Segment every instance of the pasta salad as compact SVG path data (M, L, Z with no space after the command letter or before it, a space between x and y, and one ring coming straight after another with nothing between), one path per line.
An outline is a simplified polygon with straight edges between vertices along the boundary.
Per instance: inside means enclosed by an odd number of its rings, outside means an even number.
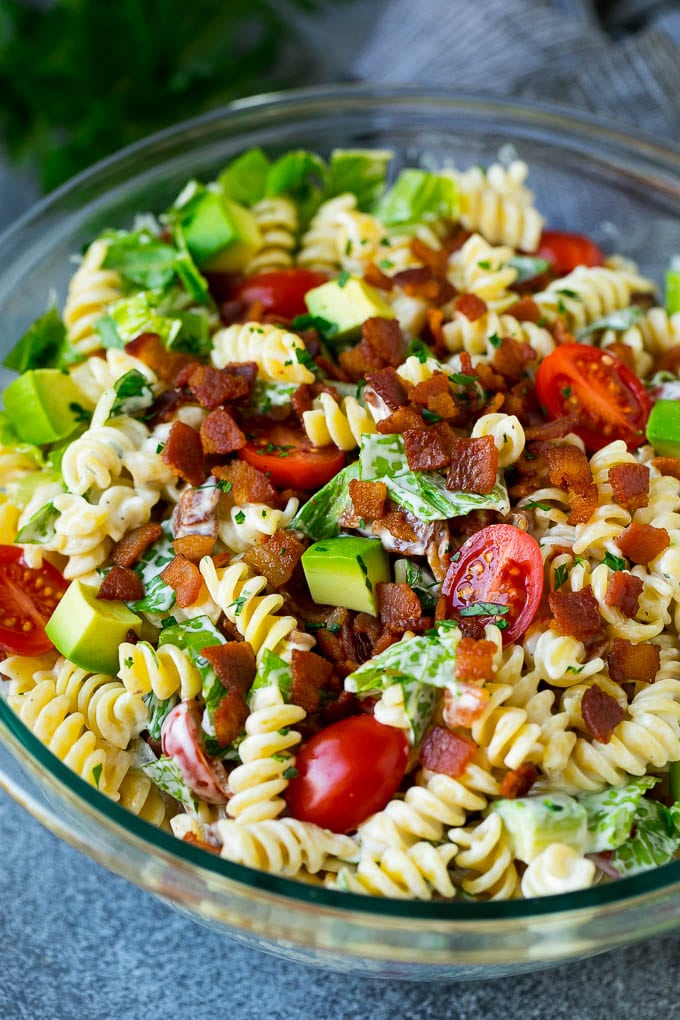
M380 150L294 151L273 159L257 148L238 156L209 184L191 180L163 215L141 214L130 229L108 229L91 242L71 280L62 313L53 306L31 326L3 362L16 376L5 390L0 451L0 692L32 732L83 779L138 816L232 862L344 891L396 898L504 899L566 893L663 865L680 853L680 270L671 264L662 306L655 285L623 256L606 256L588 236L547 229L526 184L528 167L518 159L481 168L391 169L392 153Z

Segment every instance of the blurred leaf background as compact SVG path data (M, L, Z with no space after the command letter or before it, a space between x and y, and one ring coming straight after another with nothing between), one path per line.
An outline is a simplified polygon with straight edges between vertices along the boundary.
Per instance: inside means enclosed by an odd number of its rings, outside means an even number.
M0 0L0 144L12 160L36 174L44 190L49 190L102 157L158 129L240 97L262 91L308 83L320 76L298 30L300 17L310 21L351 0L157 0L55 0L39 3Z

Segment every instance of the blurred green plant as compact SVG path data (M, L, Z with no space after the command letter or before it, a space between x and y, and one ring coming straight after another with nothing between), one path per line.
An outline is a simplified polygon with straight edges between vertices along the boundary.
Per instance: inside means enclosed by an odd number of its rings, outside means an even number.
M290 8L311 12L321 7L321 0L286 0L286 8L272 0L109 0L59 0L38 6L16 0L0 0L0 139L12 158L33 166L47 191L93 162L152 131L241 96L297 83L305 62L291 60L295 41L290 20Z

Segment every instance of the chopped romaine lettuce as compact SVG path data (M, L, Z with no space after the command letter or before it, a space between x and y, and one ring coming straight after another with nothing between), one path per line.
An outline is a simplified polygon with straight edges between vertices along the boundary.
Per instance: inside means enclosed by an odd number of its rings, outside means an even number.
M157 290L140 292L129 297L120 299L111 306L106 320L111 319L116 332L124 344L144 332L156 333L167 348L200 355L206 354L210 349L209 323L210 313L206 308L196 309L187 309L187 295L175 287L167 292Z
M343 511L352 507L349 495L349 482L359 477L359 463L354 462L343 469L329 482L309 499L299 511L291 523L290 527L301 531L314 541L336 537L340 530L338 521Z
M588 818L588 833L587 852L598 852L615 849L623 844L630 835L636 813L644 793L659 781L654 777L640 777L632 780L622 787L610 787L601 792L580 795L578 799L587 812Z
M416 680L402 681L404 711L410 725L409 739L412 746L417 746L421 741L432 720L437 698L437 690L435 686Z
M151 738L155 740L160 740L162 725L166 717L179 701L179 697L174 695L167 699L159 699L152 691L143 696L143 701L147 706L149 713L149 719L146 727Z
M295 150L287 153L273 163L268 173L266 183L266 196L285 194L305 204L310 198L318 200L322 193L327 171L326 163L315 153L305 150Z
M387 226L405 226L423 221L433 221L443 218L455 218L459 210L459 196L457 186L453 178L438 175L416 168L410 168L402 171L393 185L378 203L375 214Z
M140 576L144 590L144 597L140 600L128 603L132 611L159 614L169 611L175 604L176 597L174 590L160 577L161 571L175 558L170 521L165 521L162 526L164 534L159 540L146 549L140 560L133 568Z
M114 384L113 388L116 395L109 414L111 418L121 415L134 416L149 408L154 399L152 390L146 378L137 369L132 369L119 378Z
M616 310L605 316L597 319L576 332L577 341L584 341L596 333L606 330L621 332L628 330L640 320L643 313L639 306L632 305L625 308Z
M200 653L204 648L226 643L224 637L207 616L198 616L191 619L174 624L163 629L159 637L159 646L170 643L187 651L194 661L201 658Z
M632 835L613 852L610 863L620 875L625 876L639 873L667 863L673 859L680 849L680 828L676 804L670 809L658 802L641 798L635 812Z
M532 279L546 272L550 269L550 263L546 260L539 257L515 255L508 261L507 265L517 271L517 276L514 283L522 283Z
M453 621L448 621L446 626L440 626L434 631L401 640L366 662L345 678L345 690L364 695L381 690L394 683L418 681L428 686L456 688L454 672L457 645L460 638L460 631Z
M405 558L394 561L394 571L395 583L407 583L417 595L425 614L431 615L435 610L441 585L430 575L426 576L426 572L411 559Z
M66 329L57 308L51 308L32 324L17 343L4 358L3 366L19 373L36 368L60 368L79 359L67 341Z
M139 767L161 790L179 802L192 814L196 814L199 809L199 802L186 784L178 764L173 758L163 756L156 760L143 763Z
M62 479L58 470L43 469L28 473L15 479L4 486L4 491L12 504L23 510L41 487L56 486L64 490ZM69 437L69 443L73 441L73 437Z
M105 349L110 349L115 348L122 349L125 345L114 320L110 315L104 315L93 324L95 330L101 339L102 345Z
M158 239L147 229L132 231L110 231L102 235L108 246L103 264L104 268L115 270L129 283L147 290L167 287L175 277L176 269L177 251L174 247Z
M263 151L258 148L248 150L228 164L218 177L218 183L224 195L229 198L246 206L252 206L264 196L266 188L267 179L270 169L270 161Z
M55 536L55 525L61 513L50 502L36 512L20 530L14 541L18 544L45 544Z
M369 210L380 197L384 189L388 167L394 153L387 150L340 149L336 149L331 154L324 193L324 200L350 191L356 196L358 209Z
M292 685L292 671L290 666L281 658L266 648L262 653L258 664L256 676L248 696L250 700L254 692L264 687L277 686L286 702L290 700Z

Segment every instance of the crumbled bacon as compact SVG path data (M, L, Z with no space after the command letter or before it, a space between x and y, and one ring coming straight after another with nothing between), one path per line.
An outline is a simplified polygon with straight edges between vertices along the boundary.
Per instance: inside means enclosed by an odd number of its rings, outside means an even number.
M411 388L408 395L411 402L422 406L429 407L429 403L432 398L444 394L450 395L450 385L449 378L443 371L435 371L429 378L422 381Z
M299 562L304 551L304 546L292 531L279 530L259 544L252 547L247 551L244 557L245 562L258 574L264 576L273 588L279 588L290 580Z
M328 660L313 652L294 649L291 662L292 675L291 702L302 708L309 714L317 710L320 699L320 689L328 683L333 672L333 666Z
M410 429L414 429L423 428L425 423L420 413L411 407L400 407L386 418L377 423L377 429L379 434L401 434Z
M638 610L640 596L644 586L642 579L630 573L623 571L615 571L610 577L605 596L605 602L608 606L618 608L627 618L634 618Z
M595 740L604 743L608 742L614 729L625 717L626 713L617 700L603 690L595 683L585 691L581 700L581 713L586 729Z
M622 532L615 541L622 553L635 563L645 565L652 561L666 549L670 543L670 538L666 529L657 527L647 524L641 524L635 521Z
M444 319L444 313L441 309L435 308L428 308L426 312L427 320L427 326L431 335L432 340L437 350L442 350L445 346L443 329Z
M509 799L515 799L523 797L527 795L538 777L538 771L535 765L529 762L525 762L516 769L510 771L504 776L499 789L499 793L502 798Z
M438 422L429 427L413 430L406 430L403 434L404 444L407 462L410 468L415 471L429 471L442 469L450 465L453 448L456 437L449 425L445 422Z
M445 691L445 703L442 715L445 723L448 727L453 728L460 726L470 728L473 724L484 712L489 702L489 692L478 684L458 681L455 692L447 687Z
M174 539L173 546L176 555L181 556L193 562L199 561L203 556L211 554L215 543L215 536L199 534L190 534Z
M364 390L364 397L368 403L375 403L370 399L372 392L391 412L409 403L405 388L395 369L389 366L371 373L367 377L367 384Z
M408 584L379 583L377 587L380 621L392 632L399 633L417 626L422 615L422 609L418 597Z
M114 548L111 555L112 562L121 567L130 567L139 560L148 547L160 539L163 533L161 525L156 523L147 523L131 531L120 540Z
M551 441L564 438L572 431L576 420L572 417L566 416L547 422L536 425L530 425L525 428L525 436L527 441Z
M431 771L445 774L455 779L464 774L477 750L477 745L469 738L454 733L444 727L437 725L430 730L423 743L419 755L419 762L427 769Z
M216 408L205 418L200 427L200 437L204 453L208 455L213 454L227 454L242 449L246 444L246 437L230 414L222 408Z
M385 361L373 351L363 339L354 347L340 353L338 358L340 369L344 374L345 378L358 383L371 372L385 367Z
M434 249L425 244L420 238L414 237L410 244L410 249L412 254L437 277L445 277L448 263L449 253L445 247Z
M157 424L164 423L173 419L181 406L187 403L187 399L182 393L175 389L168 389L159 394L154 400L145 419L145 423L150 428Z
M232 686L221 699L213 715L213 723L215 731L215 738L220 746L225 747L237 738L242 732L249 714L249 710L243 693Z
M551 611L557 623L559 632L564 635L569 635L584 641L596 635L601 630L601 621L597 600L590 585L581 590L574 592L550 592L548 598Z
M205 469L203 449L199 432L179 420L172 424L161 458L171 469L176 474L191 485L198 486L202 483L205 477Z
M537 325L541 321L543 314L540 308L534 299L530 297L522 297L506 309L507 314L522 322L529 321Z
M385 511L385 505L387 498L387 489L385 483L381 481L362 481L354 479L349 482L349 493L354 512L358 517L370 520L374 520L383 516Z
M190 561L183 556L177 555L164 569L159 576L175 591L177 607L184 608L193 605L198 599L202 585L202 577L196 564Z
M244 375L232 373L227 369L218 369L209 364L201 364L194 369L187 380L188 386L192 394L201 406L209 409L218 407L228 401L238 400L248 395L251 388L248 378Z
M453 305L454 309L470 321L473 322L477 320L487 313L488 308L484 300L472 293L464 293L458 295L455 300Z
M458 680L466 681L485 680L492 680L494 671L493 660L496 647L492 641L484 640L475 640L470 637L463 637L459 640L456 650L456 656L455 675Z
M672 477L680 480L680 460L674 457L660 456L652 459L651 463L660 474Z
M212 467L212 474L219 479L231 484L231 494L236 505L241 506L251 502L273 503L276 499L276 490L264 473L244 461L236 460L229 464Z
M498 472L498 452L492 436L483 436L476 438L454 438L449 472L446 482L446 488L451 491L487 494L493 490Z
M567 493L570 510L568 521L569 525L583 524L587 523L596 511L599 505L599 493L596 483L591 483L581 491L574 488L570 488Z
M649 491L650 471L648 465L635 463L621 463L612 466L609 470L608 476L614 499L620 505L632 513L636 510L647 506L649 499Z
M394 274L393 279L396 285L403 289L404 293L409 296L432 302L437 305L442 305L455 296L456 290L445 277L434 274L428 266L404 269Z
M526 366L532 361L536 359L536 352L529 343L519 341L510 337L503 337L494 354L492 365L495 371L511 382L518 382L525 373Z
M580 492L586 491L593 481L592 473L588 459L583 451L574 445L563 445L561 446L546 446L545 455L548 467L548 475L551 483L568 491L573 490Z
M396 539L401 542L414 543L418 541L418 535L411 523L410 523L402 510L393 510L375 522L375 524L378 528L386 530Z
M172 532L176 539L197 535L208 536L214 540L217 536L218 529L217 510L220 499L221 492L217 485L210 481L200 487L185 489L181 494L172 516Z
M374 353L387 365L397 368L403 362L406 344L400 325L396 319L388 319L380 317L371 317L362 324L362 334L363 340Z
M370 262L366 267L364 273L364 280L371 286L384 291L388 291L392 290L394 286L394 282L391 277L385 274L374 262Z
M652 643L633 644L628 640L616 638L608 658L609 673L612 680L620 684L638 681L652 684L660 667L660 651L659 646Z
M126 567L114 565L109 571L102 582L96 597L102 600L136 601L142 598L144 593L141 579L138 574Z
M250 644L244 641L234 641L203 648L200 653L211 665L220 681L227 690L236 689L243 694L247 693L255 678L257 668L255 654Z
M127 353L137 358L153 370L158 377L164 382L173 385L176 377L181 370L190 364L198 364L192 356L167 350L162 343L159 336L153 333L142 333L126 344L125 349Z

